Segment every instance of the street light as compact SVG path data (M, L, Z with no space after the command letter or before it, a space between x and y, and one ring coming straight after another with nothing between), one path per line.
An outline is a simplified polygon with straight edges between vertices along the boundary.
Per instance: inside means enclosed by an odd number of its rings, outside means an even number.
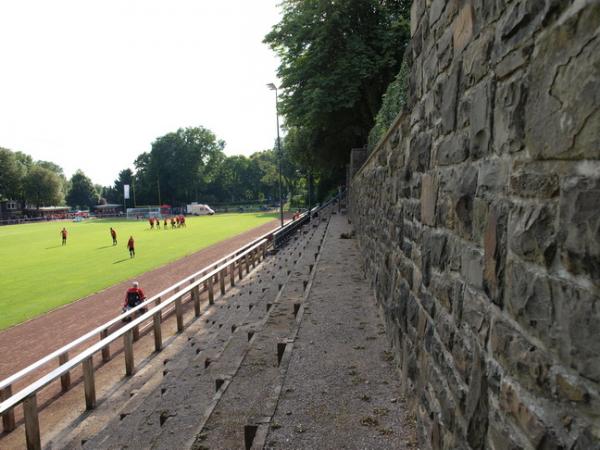
M279 183L279 194L280 212L280 216L281 228L284 224L283 212L282 191L282 181L281 158L280 130L279 124L278 101L278 89L274 83L268 83L267 86L270 90L275 90L276 108L277 134L277 157L278 161Z

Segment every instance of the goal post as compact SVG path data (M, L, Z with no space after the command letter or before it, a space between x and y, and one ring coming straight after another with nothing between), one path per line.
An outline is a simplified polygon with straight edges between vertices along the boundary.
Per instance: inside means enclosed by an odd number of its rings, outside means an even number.
M153 218L162 218L161 209L159 206L149 206L146 207L127 208L126 216L127 220L135 220Z

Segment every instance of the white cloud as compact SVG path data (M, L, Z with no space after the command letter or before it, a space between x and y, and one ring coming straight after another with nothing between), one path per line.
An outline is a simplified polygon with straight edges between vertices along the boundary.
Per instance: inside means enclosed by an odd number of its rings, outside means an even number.
M97 183L111 184L120 169L131 166L137 154L150 149L151 142L157 137L180 127L202 125L210 129L227 142L226 154L249 154L272 146L275 135L274 93L264 85L274 80L278 61L261 39L279 19L278 0L136 0L2 0L0 7L0 146L29 153L36 159L51 160L62 166L69 176L79 167Z

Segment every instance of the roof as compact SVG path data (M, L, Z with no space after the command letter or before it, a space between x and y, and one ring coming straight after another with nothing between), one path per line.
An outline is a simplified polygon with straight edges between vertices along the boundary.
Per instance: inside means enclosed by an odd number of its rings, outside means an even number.
M42 211L66 211L70 210L70 207L68 206L50 206L46 207L40 207L39 210Z
M94 209L107 209L122 208L123 206L124 205L116 204L105 204L103 205L98 205L94 206Z

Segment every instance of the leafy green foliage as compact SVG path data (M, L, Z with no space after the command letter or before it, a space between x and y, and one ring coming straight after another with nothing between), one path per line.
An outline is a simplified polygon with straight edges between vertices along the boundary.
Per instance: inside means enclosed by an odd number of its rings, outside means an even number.
M74 208L88 209L98 204L99 196L91 180L79 169L72 177L70 181L71 186L66 198L67 204Z
M302 135L303 149L294 153L307 153L311 155L300 159L304 167L319 168L321 179L339 177L343 172L351 148L364 146L376 114L380 107L382 95L397 72L410 34L408 17L411 2L406 0L283 0L283 18L264 39L282 60L278 72L283 88L280 107L289 129L297 128Z
M36 207L58 205L63 203L68 183L61 167L51 161L34 161L30 156L20 152L13 152L4 148L0 148L0 200L10 199L19 201L23 204L28 204Z
M53 171L38 165L34 165L23 179L23 187L25 195L29 202L38 207L44 206L59 205L65 200L62 191L63 182L61 178Z
M408 99L408 85L409 69L406 63L404 62L394 81L389 85L383 97L382 105L375 119L375 124L369 133L368 146L369 152L373 150L379 141L385 134L397 116L402 110L406 104Z
M22 180L26 172L26 168L17 160L15 153L5 148L0 148L0 200L9 199L19 199L22 195Z
M140 203L163 203L178 204L195 200L198 192L214 179L219 164L225 157L223 153L224 142L216 139L215 135L209 130L203 127L193 127L178 130L158 138L153 142L151 151L140 155L135 162L137 172L135 182Z

